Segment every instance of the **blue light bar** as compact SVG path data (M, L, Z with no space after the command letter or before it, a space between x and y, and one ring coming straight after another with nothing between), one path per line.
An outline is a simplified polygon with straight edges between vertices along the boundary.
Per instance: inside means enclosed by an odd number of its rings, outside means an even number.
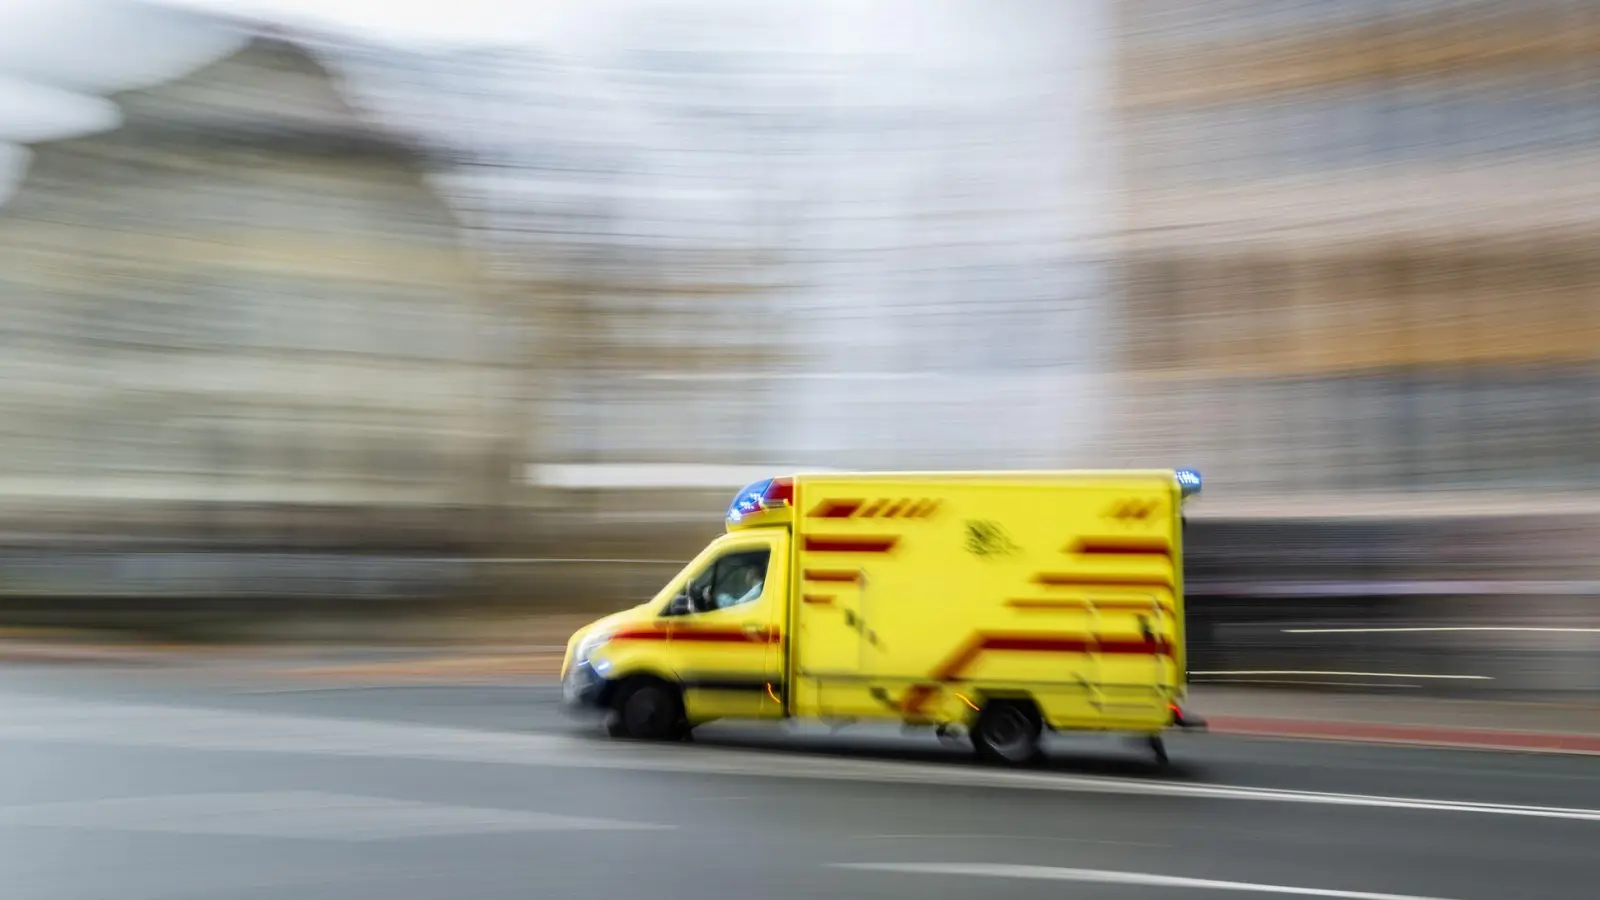
M751 484L737 494L728 508L726 518L728 522L737 523L745 517L765 508L765 496L772 483L773 479L766 479Z
M1195 469L1186 468L1176 470L1175 476L1179 486L1181 495L1186 498L1200 493L1202 486L1201 474Z

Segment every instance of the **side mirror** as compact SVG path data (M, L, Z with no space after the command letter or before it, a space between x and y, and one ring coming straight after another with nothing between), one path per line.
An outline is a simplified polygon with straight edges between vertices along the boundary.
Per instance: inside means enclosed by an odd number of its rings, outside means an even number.
M664 614L671 616L686 615L693 611L689 593L680 593L671 600Z

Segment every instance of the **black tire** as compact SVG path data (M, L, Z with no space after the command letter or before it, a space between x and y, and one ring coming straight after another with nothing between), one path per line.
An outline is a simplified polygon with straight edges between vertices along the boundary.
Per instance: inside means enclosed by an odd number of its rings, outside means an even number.
M1011 766L1032 765L1042 756L1041 741L1044 723L1035 704L1026 701L996 700L985 704L973 725L970 736L973 747L979 757L987 762Z
M680 739L687 735L688 729L680 692L671 685L655 679L643 678L626 683L617 692L608 729L612 736L645 741L663 741Z

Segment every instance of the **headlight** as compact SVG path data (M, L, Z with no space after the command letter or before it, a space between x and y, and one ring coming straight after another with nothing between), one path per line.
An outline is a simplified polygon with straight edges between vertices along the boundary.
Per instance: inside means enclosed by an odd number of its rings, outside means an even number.
M574 657L575 664L585 664L592 652L605 644L612 635L608 632L599 632L585 637L577 647Z

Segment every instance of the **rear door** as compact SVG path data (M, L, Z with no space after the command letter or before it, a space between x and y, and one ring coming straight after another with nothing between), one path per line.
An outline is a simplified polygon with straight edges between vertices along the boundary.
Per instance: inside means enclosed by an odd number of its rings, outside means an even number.
M783 715L781 666L782 626L787 607L789 538L786 530L764 529L732 534L718 541L707 561L688 581L692 611L669 619L669 638L691 721L706 721L719 718L769 718Z
M817 478L805 482L799 500L801 523L797 545L799 598L796 607L796 641L793 664L796 708L804 714L851 716L882 714L893 709L915 680L899 656L927 643L927 622L942 620L942 611L919 602L930 597L921 581L940 584L942 567L936 558L931 569L921 554L942 555L937 534L948 527L941 485ZM905 617L918 616L928 620L907 629Z

